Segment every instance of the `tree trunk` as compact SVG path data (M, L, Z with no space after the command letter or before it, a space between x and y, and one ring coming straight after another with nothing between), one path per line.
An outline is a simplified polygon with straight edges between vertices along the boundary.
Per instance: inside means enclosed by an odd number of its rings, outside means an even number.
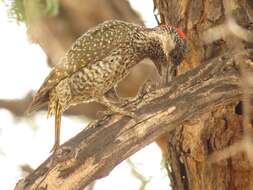
M244 148L240 148L236 147L234 154L230 156L227 154L224 159L210 163L208 158L213 153L222 150L227 150L244 138L243 127L242 104L235 103L228 106L221 106L214 111L205 114L205 116L194 120L190 120L179 126L172 132L163 136L157 141L163 148L167 162L168 173L174 190L200 190L207 189L214 190L253 189L253 172L250 157L245 153ZM249 0L233 0L229 1L213 0L154 0L155 7L159 14L162 23L167 23L182 28L186 33L190 51L185 62L179 68L178 73L182 74L186 71L191 69L199 64L203 64L210 59L228 53L237 52L249 47L252 44L239 40L240 36L235 37L229 33L230 28L228 23L233 19L241 27L248 30L252 30L253 12L253 3ZM214 40L206 40L205 33L210 38ZM216 39L219 34L222 38ZM209 29L213 29L208 32L204 33ZM251 130L246 131L252 134ZM212 43L204 43L207 41Z

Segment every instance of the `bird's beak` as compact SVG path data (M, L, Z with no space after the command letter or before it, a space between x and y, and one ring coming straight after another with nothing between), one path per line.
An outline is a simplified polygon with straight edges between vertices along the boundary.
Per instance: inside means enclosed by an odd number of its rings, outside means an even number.
M160 76L162 75L162 64L158 62L155 62L155 65Z

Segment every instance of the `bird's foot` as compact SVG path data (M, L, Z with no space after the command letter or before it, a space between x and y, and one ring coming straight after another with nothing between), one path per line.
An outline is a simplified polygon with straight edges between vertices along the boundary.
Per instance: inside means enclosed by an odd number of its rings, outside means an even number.
M150 79L147 79L139 89L137 94L136 98L139 99L145 95L152 92L153 91L157 89L160 85L159 83L155 82Z
M125 110L120 108L116 109L118 110L111 110L114 112L117 114L118 114L122 115L127 116L135 120L136 122L138 119L138 118L136 114L134 112Z
M119 114L122 115L127 116L135 120L136 121L138 121L138 119L137 115L133 112L124 110L120 108L116 110L109 110L97 112L99 113L97 114L99 118L104 118L102 117L110 116L115 114Z
M116 105L115 105L108 100L107 100L105 96L98 96L96 101L104 105L108 108L109 108L110 111L109 112L107 111L105 115L111 115L117 113L115 114L120 114L126 116L127 116L135 120L138 120L138 118L135 113L134 113L131 111L126 110L123 108Z
M120 107L123 107L127 105L131 102L132 99L133 101L133 98L118 97L118 100L115 104Z
M110 98L110 101L109 99L107 100L111 102L109 103L116 105L120 107L122 107L128 104L132 99L133 98L123 97L119 96L116 91L115 89L112 89L106 93L106 98Z

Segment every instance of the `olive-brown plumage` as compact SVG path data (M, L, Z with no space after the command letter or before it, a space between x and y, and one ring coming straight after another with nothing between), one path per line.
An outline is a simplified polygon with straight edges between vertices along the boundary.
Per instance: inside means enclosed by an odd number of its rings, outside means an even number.
M73 45L51 72L35 95L29 110L33 111L48 103L48 111L49 115L55 115L55 141L54 150L58 149L60 138L60 121L62 112L70 106L84 102L96 101L105 105L115 112L126 115L133 116L135 115L116 106L106 99L105 93L117 85L118 82L126 76L131 68L145 58L149 58L154 61L159 71L161 71L161 65L170 60L176 62L181 60L185 50L185 43L184 36L174 28L169 26L163 26L150 29L137 25L116 20L112 20L103 23L83 34ZM181 55L174 60L175 55Z

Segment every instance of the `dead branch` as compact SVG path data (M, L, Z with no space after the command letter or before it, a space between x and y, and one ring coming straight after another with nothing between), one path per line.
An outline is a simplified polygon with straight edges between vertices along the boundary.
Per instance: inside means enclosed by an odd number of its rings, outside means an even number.
M173 81L169 83L167 87L148 92L144 89L135 100L126 105L126 109L130 109L134 108L136 113L140 119L136 122L126 117L116 115L106 117L91 124L76 136L71 139L63 145L61 150L56 156L51 156L27 177L19 181L16 186L15 190L45 189L52 190L56 189L69 190L83 189L90 183L95 180L105 176L118 164L148 144L152 142L164 133L172 130L187 120L198 119L205 113L207 113L221 106L232 104L240 100L242 93L240 86L240 74L239 67L235 62L235 55L230 54L226 54L201 65L194 69L184 74L179 76Z

